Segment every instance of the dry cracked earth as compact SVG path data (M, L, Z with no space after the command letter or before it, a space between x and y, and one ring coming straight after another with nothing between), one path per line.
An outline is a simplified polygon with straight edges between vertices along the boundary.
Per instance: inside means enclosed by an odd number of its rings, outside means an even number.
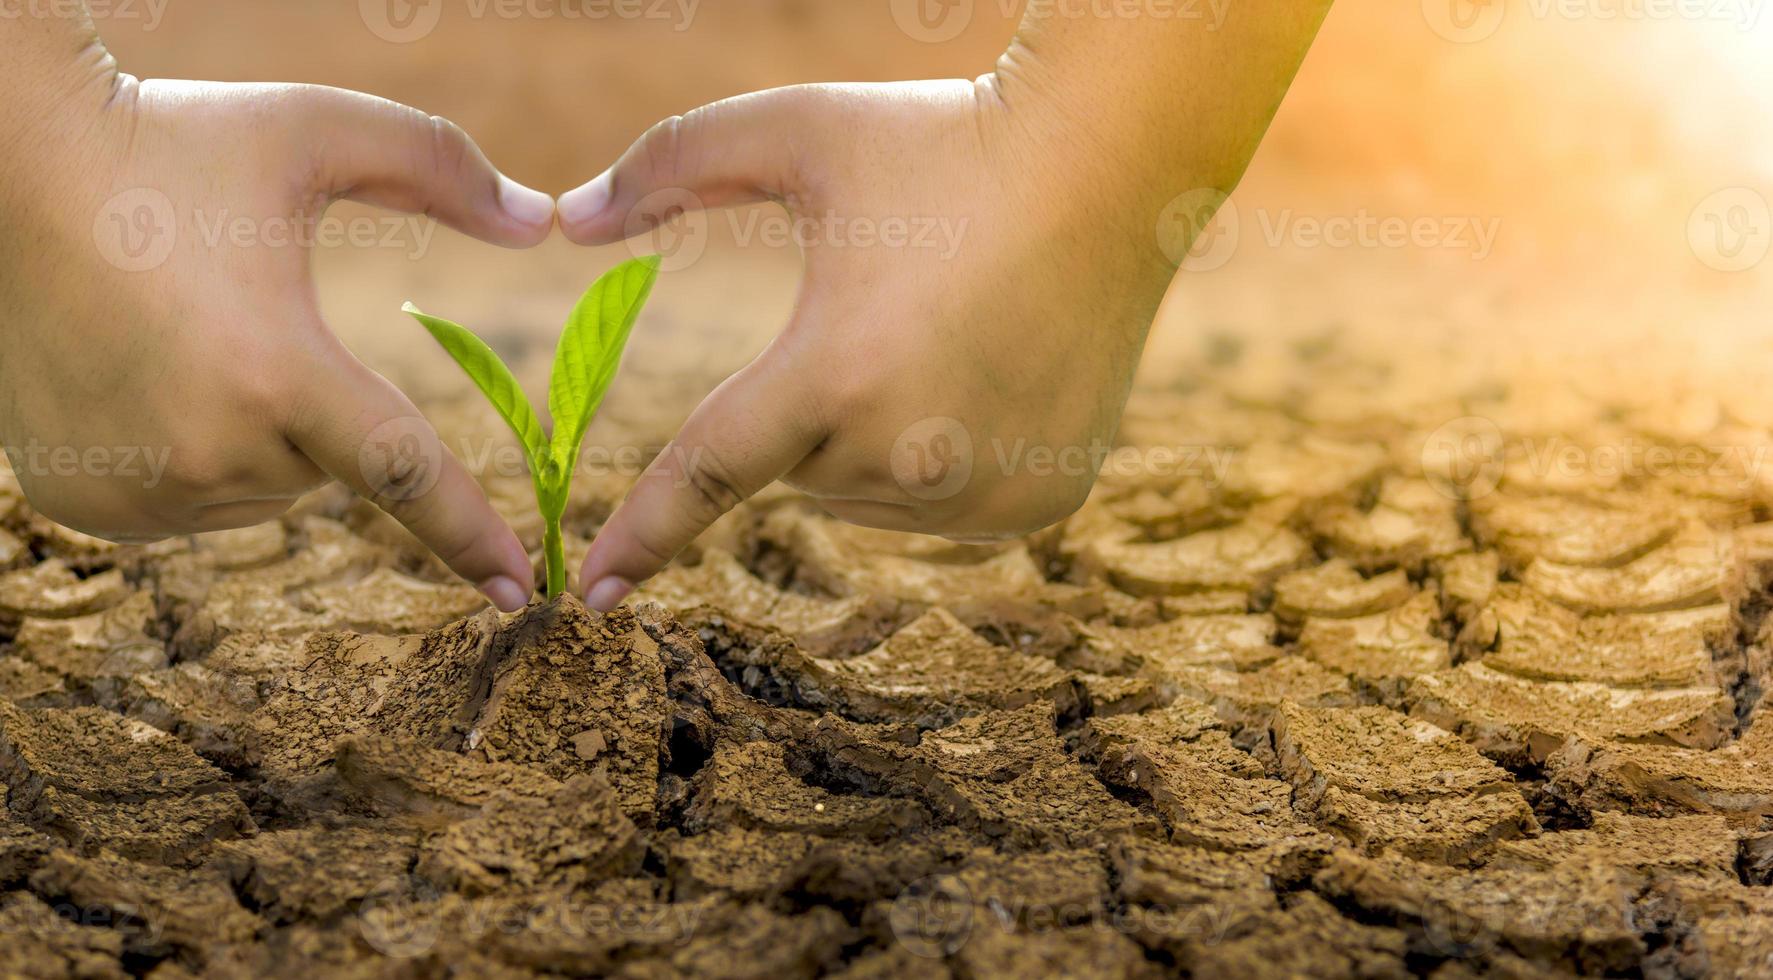
M931 976L1770 976L1773 967L1773 718L1758 710L1773 654L1773 498L1741 448L1767 445L1765 419L1726 399L1693 396L1661 407L1473 376L1395 371L1324 345L1298 344L1263 357L1216 347L1212 374L1137 394L1120 438L1127 447L1213 447L1220 467L1145 464L1111 469L1084 510L1060 527L1004 546L967 546L847 528L781 491L744 506L624 609L601 618L569 599L500 618L361 504L323 492L277 524L139 548L117 548L52 526L0 488L0 964L17 976ZM572 514L579 548L620 493L619 480L583 479ZM1598 465L1627 446L1658 447L1687 464ZM492 487L503 510L525 522L527 486L519 478Z

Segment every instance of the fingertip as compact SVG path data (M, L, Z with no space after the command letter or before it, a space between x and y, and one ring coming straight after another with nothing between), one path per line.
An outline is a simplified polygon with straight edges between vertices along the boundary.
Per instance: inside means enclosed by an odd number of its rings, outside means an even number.
M561 226L568 238L578 244L599 244L597 232L603 223L612 201L613 174L607 171L591 181L560 196L558 210Z
M532 590L526 589L510 578L496 577L481 584L478 589L498 608L503 612L509 613L518 611L526 606Z
M517 227L523 239L530 244L536 244L546 237L553 225L556 209L554 199L545 193L526 186L500 174L498 188L500 209L509 221Z
M584 597L584 604L589 608L601 613L608 613L614 609L635 590L635 584L618 576L609 576L598 581L587 590Z

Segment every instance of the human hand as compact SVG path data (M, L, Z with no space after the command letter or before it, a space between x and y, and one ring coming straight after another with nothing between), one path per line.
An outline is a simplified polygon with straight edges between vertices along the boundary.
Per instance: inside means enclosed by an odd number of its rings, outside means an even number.
M1083 502L1118 422L1149 326L1174 269L1153 234L1157 208L1141 209L1131 186L1103 180L1106 163L1083 159L1062 134L1078 135L1062 111L1034 98L1014 102L991 80L783 88L712 105L652 128L610 171L559 201L566 236L584 245L612 242L671 219L676 209L776 200L816 231L805 244L805 278L793 319L764 352L707 397L601 530L579 578L590 606L610 609L725 512L779 478L808 493L829 513L856 524L971 539L1018 535L1062 519ZM908 229L900 242L886 242L888 228Z
M289 235L341 197L426 215L483 240L510 247L534 246L551 231L553 200L502 177L457 127L416 110L360 94L321 87L137 80L110 70L108 57L95 67L89 58L46 111L0 117L19 151L0 162L0 306L0 439L12 452L19 482L35 508L54 521L103 537L128 541L248 525L279 516L300 494L336 478L388 511L449 565L507 611L524 605L533 590L533 572L522 545L404 394L352 356L320 318L305 243ZM59 449L147 449L149 464L99 469L57 464ZM377 453L376 441L399 442L407 452ZM216 234L243 222L251 235Z

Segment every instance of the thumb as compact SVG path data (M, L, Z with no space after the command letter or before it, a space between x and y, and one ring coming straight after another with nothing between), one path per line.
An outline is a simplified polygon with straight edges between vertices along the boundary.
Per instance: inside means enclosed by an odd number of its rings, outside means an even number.
M318 192L401 211L431 215L448 227L488 242L511 247L529 247L545 239L553 225L554 205L551 196L517 183L495 169L475 143L454 123L401 104L356 92L317 86L299 89L299 136L311 150Z
M628 496L599 531L588 552L579 580L587 605L604 612L614 607L640 582L658 572L702 532L730 510L797 466L826 436L808 399L794 394L802 389L783 359L767 353L723 383L693 413L676 438L645 470Z
M505 612L524 606L534 589L533 571L521 542L494 510L478 483L448 450L417 409L392 383L342 351L335 362L322 368L308 386L305 410L297 413L285 431L286 438L322 470L394 517L460 576L474 584Z
M803 86L754 93L713 103L653 125L607 172L560 197L559 209L562 228L568 238L581 245L605 244L639 235L674 217L674 211L724 207L783 197L794 173L795 141L816 128L808 125L807 114L816 109L816 90Z

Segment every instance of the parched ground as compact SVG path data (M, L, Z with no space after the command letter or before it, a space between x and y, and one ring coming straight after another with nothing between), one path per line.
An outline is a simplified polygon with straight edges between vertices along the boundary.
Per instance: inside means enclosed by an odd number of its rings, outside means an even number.
M50 526L0 489L0 890L0 972L24 976L430 976L434 975L809 976L1766 976L1773 970L1773 722L1757 711L1769 678L1773 530L1758 452L1773 443L1750 406L1709 392L1661 402L1628 385L1612 396L1502 378L1459 362L1413 364L1329 336L1265 347L1214 340L1193 373L1136 395L1121 442L1199 463L1118 467L1065 526L1000 547L963 546L843 527L781 492L746 505L626 608L602 618L568 600L500 618L360 503L322 493L279 524L136 549L115 548ZM584 479L570 520L580 547L621 491L619 479ZM535 534L521 477L491 487L525 534Z

